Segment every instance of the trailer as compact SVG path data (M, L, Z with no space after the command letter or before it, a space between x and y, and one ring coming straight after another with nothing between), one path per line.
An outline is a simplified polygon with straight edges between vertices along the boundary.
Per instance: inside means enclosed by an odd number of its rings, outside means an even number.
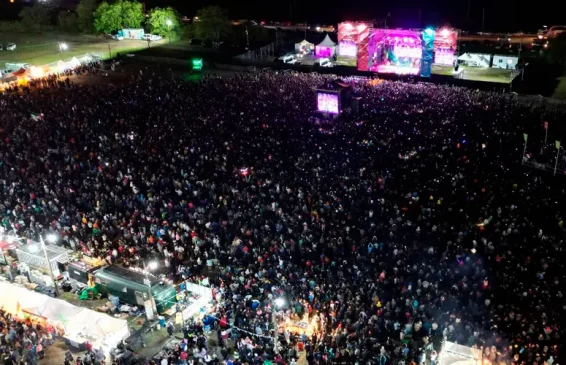
M153 296L158 314L164 312L176 303L176 291L175 287L161 282L155 277L151 276L147 277L142 274L117 265L113 265L100 269L94 273L95 288L100 292L118 297L123 302L132 305L144 307L145 302L152 298Z
M124 38L125 39L134 39L143 40L145 34L144 29L138 28L140 29L136 29L126 28L118 31L118 36L120 36Z

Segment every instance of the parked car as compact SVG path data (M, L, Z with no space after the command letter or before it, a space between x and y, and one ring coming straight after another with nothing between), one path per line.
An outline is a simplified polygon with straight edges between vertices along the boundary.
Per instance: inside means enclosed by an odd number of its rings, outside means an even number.
M333 67L333 65L331 61L327 58L322 58L315 61L315 67Z
M297 59L296 55L292 54L288 54L280 58L280 60L287 64L295 64L297 63Z
M116 34L117 35L112 35L112 39L120 41L125 39L124 38L122 35Z
M0 45L0 51L4 50L3 49L3 45L1 43Z
M152 41L157 41L162 39L162 37L158 35L148 34L144 34L143 39L147 41L147 40Z
M17 50L16 49L16 44L14 43L10 43L6 46L6 50L11 51Z

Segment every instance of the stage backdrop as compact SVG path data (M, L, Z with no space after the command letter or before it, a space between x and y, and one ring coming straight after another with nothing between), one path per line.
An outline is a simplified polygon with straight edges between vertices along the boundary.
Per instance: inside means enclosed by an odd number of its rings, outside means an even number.
M368 39L371 27L371 24L366 22L344 22L338 24L338 41L337 64L341 65L354 67L358 66L359 69L367 71L367 62L368 58L367 53L367 47Z
M434 41L434 64L454 66L455 54L457 46L458 31L452 28L445 27L436 30Z
M391 73L419 75L423 53L422 32L413 30L387 29L372 29L369 38L367 54L368 58L368 66L367 70L382 73ZM358 61L358 69L363 71L363 69Z

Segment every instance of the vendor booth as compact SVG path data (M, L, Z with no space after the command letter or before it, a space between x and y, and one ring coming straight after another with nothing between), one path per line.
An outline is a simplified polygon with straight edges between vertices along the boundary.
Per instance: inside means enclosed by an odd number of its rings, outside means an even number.
M45 244L45 250L47 253L48 262L40 243L35 242L19 247L16 251L17 256L20 263L24 263L31 267L46 270L50 267L56 277L64 270L64 264L69 263L69 253L66 249L53 245Z
M0 282L0 293L12 293L12 295L0 295L0 307L21 320L28 318L43 325L47 328L51 328L54 335L62 336L68 344L83 350L87 340L93 344L94 348L103 349L107 352L121 341L129 337L129 331L126 320L119 319L88 309L77 307L65 301L53 298L10 283Z
M183 308L181 310L182 320L197 315L203 315L209 311L211 307L211 303L213 299L213 292L211 288L206 286L195 284L196 283L185 282L184 287L186 290L186 294L182 292L178 294L179 298L183 304ZM180 297L185 296L187 297Z
M15 251L19 246L18 242L1 239L0 240L0 265L5 265L9 264L9 259L10 253Z
M295 44L295 53L300 54L306 55L307 54L311 54L315 48L314 44L309 42L305 39L300 42Z
M482 350L474 348L448 341L445 341L439 354L438 359L438 363L444 365L481 365L483 361L482 360Z
M333 57L335 53L336 43L332 41L328 35L329 34L327 34L322 42L315 46L315 55L318 57L323 57L328 58Z

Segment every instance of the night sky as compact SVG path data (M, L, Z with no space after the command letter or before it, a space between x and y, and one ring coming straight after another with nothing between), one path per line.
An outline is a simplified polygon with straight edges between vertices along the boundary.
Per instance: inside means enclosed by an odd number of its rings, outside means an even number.
M393 1L363 0L354 1L338 0L171 0L145 0L148 7L169 5L176 8L184 15L192 16L200 6L219 5L228 9L232 18L264 20L270 19L284 21L307 22L311 24L332 24L345 20L361 20L382 19L389 14L388 25L394 27L419 27L419 9L421 14L421 25L431 24L438 25L449 23L460 28L474 30L482 30L482 8L485 8L485 31L535 31L543 25L566 25L566 13L560 8L558 0L552 0L537 2L526 2L495 0L471 0L470 20L466 20L468 11L468 0L453 1L449 0L432 0L427 2L412 0L397 0ZM15 18L23 0L15 0L17 4L10 4L8 0L0 0L0 18ZM62 0L72 2L77 0Z

